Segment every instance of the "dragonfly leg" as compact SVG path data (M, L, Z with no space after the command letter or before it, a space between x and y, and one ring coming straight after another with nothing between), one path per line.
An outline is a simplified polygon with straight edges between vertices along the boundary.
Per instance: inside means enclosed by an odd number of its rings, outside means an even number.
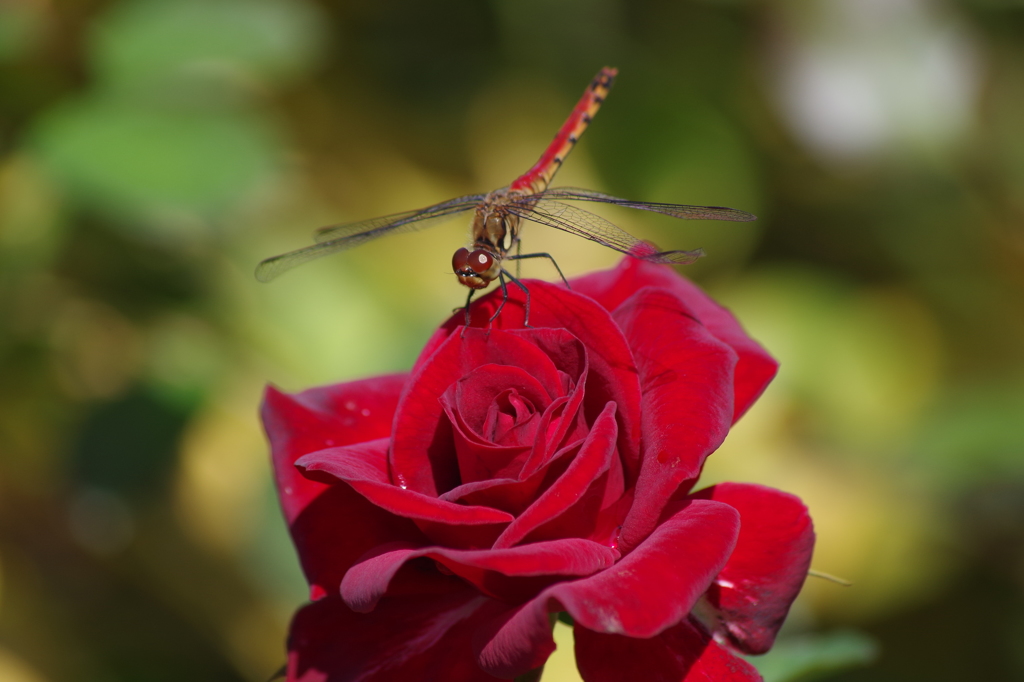
M477 291L474 289L470 289L467 298L466 303L464 307L465 319L465 326L470 326L471 322L470 307L471 301Z
M516 260L516 277L521 277L521 264L520 262L522 258L521 251L521 241L516 240L516 255L513 260Z
M546 258L551 261L563 282L567 288L572 289L554 258L548 253L517 254L515 256L511 256L506 259L511 260L517 260L517 276L519 264L518 261L530 258Z
M471 300L476 292L476 289L470 289L464 308L465 322L461 335L464 339L465 330L469 327L471 322L470 307ZM456 311L459 310L457 307Z
M529 324L529 319L531 295L529 289L518 279L503 269L499 276L502 274L508 277L510 281L522 289L525 295L524 327L531 328ZM505 290L505 298L507 301L507 290ZM502 285L504 290L504 282L502 279ZM502 307L504 304L503 300Z
M507 276L512 279L511 275L503 269L499 273L499 281L503 296L502 301L488 321L489 326L499 315L507 302L509 297L508 294L507 285L504 278Z

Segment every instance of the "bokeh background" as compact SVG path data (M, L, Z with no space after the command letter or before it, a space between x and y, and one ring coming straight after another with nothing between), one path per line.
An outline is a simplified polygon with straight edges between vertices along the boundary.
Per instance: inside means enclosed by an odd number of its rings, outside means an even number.
M705 248L709 256L684 271L728 305L783 364L779 377L707 466L706 479L759 481L796 493L810 505L819 532L814 568L849 579L852 588L810 578L775 653L759 663L770 680L1024 680L1024 3L1012 0L703 0L442 0L426 3L382 0L0 0L0 678L6 682L266 680L282 663L286 623L307 594L276 503L256 410L266 382L291 390L409 368L430 331L464 300L448 259L467 238L465 222L386 240L305 266L266 286L253 280L253 266L264 257L305 245L316 226L400 211L504 185L534 162L598 67L612 64L622 71L612 94L557 180L636 199L735 206L760 215L756 224L688 223L608 209L603 215L667 248ZM539 226L527 226L528 249L551 251L569 275L614 265L617 254ZM561 646L544 680L573 680L566 629L558 628ZM550 265L531 263L522 274L551 279Z

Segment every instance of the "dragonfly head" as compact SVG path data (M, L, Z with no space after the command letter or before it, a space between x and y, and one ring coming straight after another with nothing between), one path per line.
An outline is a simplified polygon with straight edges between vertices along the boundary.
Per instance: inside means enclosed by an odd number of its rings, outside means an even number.
M484 249L477 249L471 252L466 247L456 250L452 260L453 269L460 283L472 289L481 289L487 286L492 281L497 278L500 271L500 261L495 255Z

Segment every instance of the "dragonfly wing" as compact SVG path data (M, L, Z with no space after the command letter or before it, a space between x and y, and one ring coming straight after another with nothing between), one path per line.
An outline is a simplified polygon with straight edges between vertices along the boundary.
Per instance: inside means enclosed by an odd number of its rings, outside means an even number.
M257 280L264 283L269 282L287 271L304 263L336 252L355 245L344 244L339 239L339 243L325 242L316 244L263 260L256 266L255 275Z
M420 209L393 214L356 222L327 226L317 229L314 234L314 242L326 242L367 232L388 231L402 226L436 217L455 215L475 206L484 200L485 195L479 194L459 197ZM422 229L426 224L408 229L413 230Z
M293 251L266 259L259 263L254 273L260 282L269 282L290 269L315 259L352 248L386 235L410 232L425 229L449 220L476 207L478 201L471 201L476 197L462 197L460 203L447 202L425 209L398 214L327 228L323 235L332 234L332 239L318 239L318 243Z
M747 212L725 207L681 205L664 203L633 201L581 188L564 187L566 188L552 188L531 197L535 199L554 199L605 203L658 213L681 219L694 219L736 221L749 221L756 220L756 216Z
M532 200L528 203L513 203L508 206L509 210L524 219L546 225L590 240L625 254L644 260L656 263L665 263L688 264L705 254L702 250L686 251L659 251L651 244L635 237L602 217L571 205L556 201L543 199Z

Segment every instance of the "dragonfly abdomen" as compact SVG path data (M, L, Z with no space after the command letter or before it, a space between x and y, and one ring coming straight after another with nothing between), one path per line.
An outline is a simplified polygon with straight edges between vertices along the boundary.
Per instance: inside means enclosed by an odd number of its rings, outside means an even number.
M617 69L605 67L597 74L552 142L535 164L509 186L510 190L526 193L536 193L546 189L555 174L590 123L605 99L617 74Z

